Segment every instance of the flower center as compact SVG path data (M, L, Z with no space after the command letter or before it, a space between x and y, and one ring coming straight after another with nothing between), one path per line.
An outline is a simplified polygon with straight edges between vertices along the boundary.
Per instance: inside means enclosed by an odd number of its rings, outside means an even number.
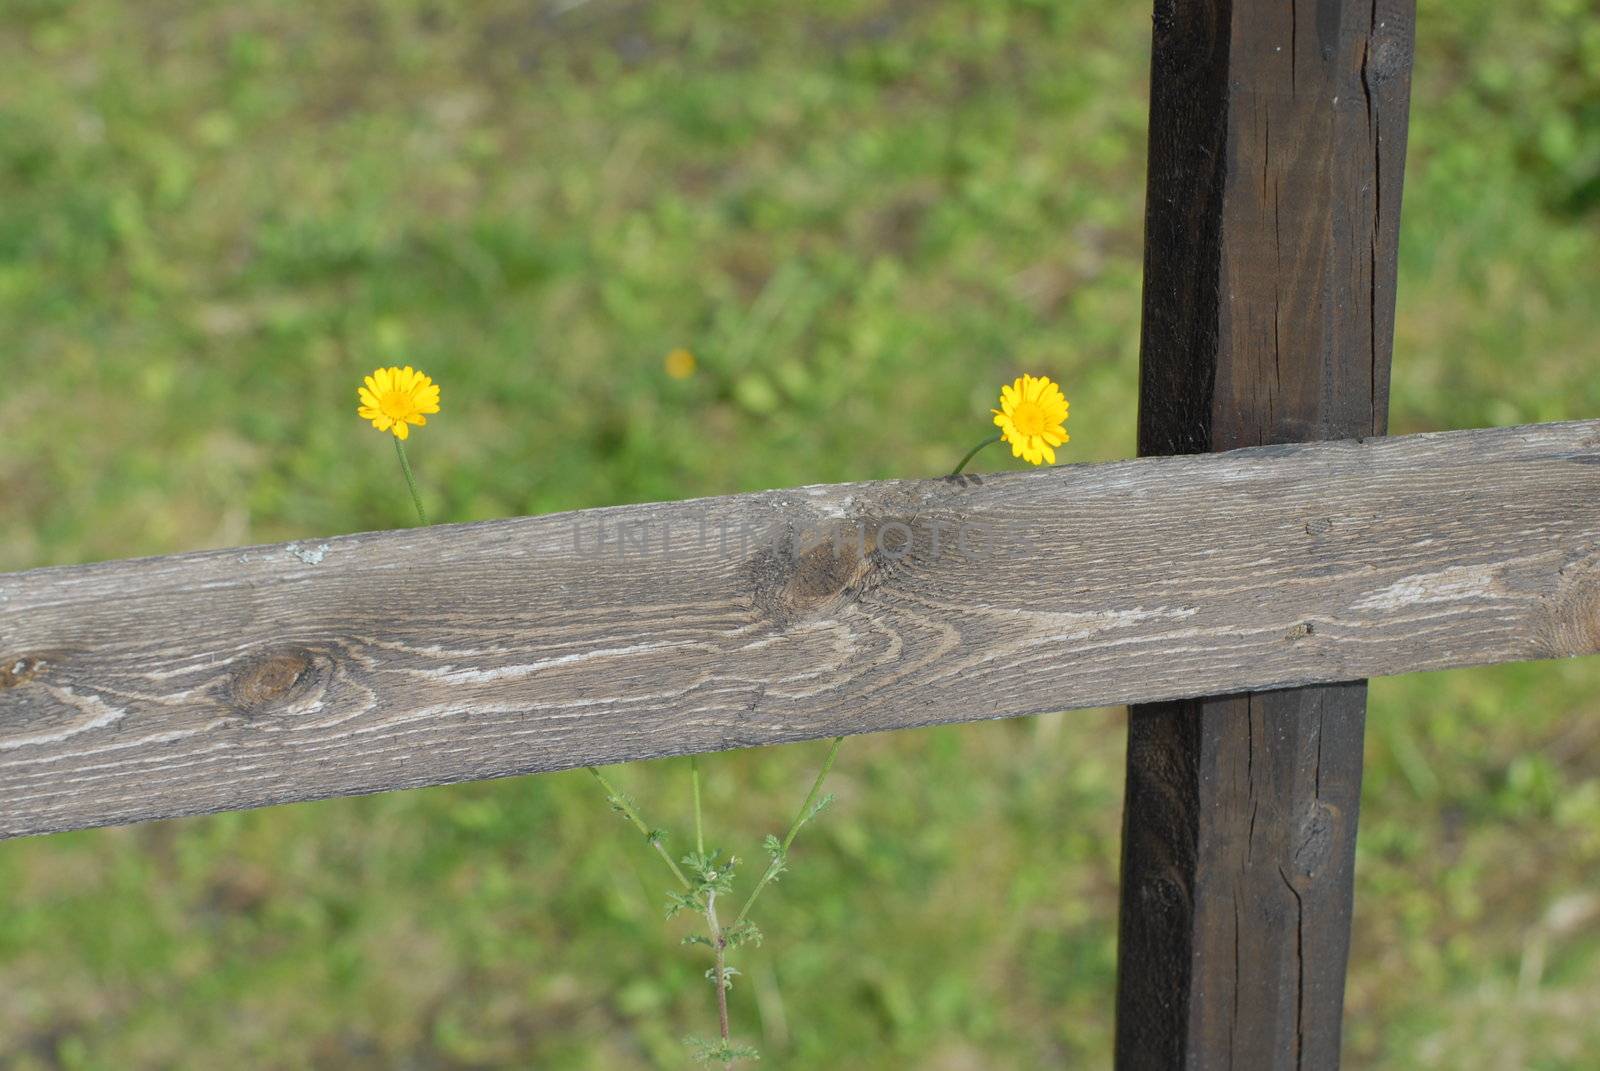
M391 390L379 397L379 409L392 420L401 421L417 414L417 408L414 400L410 393L397 390Z
M1016 406L1012 415L1012 421L1018 432L1024 436L1040 436L1049 426L1045 410L1036 403L1024 401Z

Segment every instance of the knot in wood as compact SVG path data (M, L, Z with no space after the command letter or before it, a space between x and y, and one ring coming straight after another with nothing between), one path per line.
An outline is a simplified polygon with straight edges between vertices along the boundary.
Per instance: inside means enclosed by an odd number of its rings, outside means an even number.
M1370 92L1392 78L1403 75L1409 71L1412 57L1411 26L1408 20L1389 20L1384 24L1373 26L1362 68L1363 81Z
M35 678L49 666L45 657L35 656L22 656L4 659L0 664L0 689L10 689Z
M1544 600L1548 616L1542 644L1547 657L1565 657L1600 652L1600 553L1589 553L1568 562L1558 570L1556 590Z
M1335 805L1317 798L1300 816L1292 860L1294 875L1297 879L1312 879L1334 855L1334 844L1340 834L1341 810Z
M1191 917L1194 908L1192 888L1177 868L1167 867L1164 872L1152 875L1138 885L1137 894L1141 909L1149 922L1166 922Z
M885 522L838 520L806 530L790 529L772 544L755 552L747 569L756 607L770 620L781 627L798 620L827 615L854 600L869 585L887 557L878 547L885 541L893 548L897 536L909 542L911 530L902 522L892 522L905 532L884 531Z
M238 713L253 717L287 705L310 692L324 675L313 652L303 647L288 646L255 653L247 656L232 668L227 683L227 701Z

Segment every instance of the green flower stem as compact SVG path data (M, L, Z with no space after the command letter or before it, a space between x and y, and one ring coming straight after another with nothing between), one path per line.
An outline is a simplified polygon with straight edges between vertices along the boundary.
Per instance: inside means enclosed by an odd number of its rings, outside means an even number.
M768 867L744 904L730 928L736 929L744 922L758 896L778 872L778 866L787 855L789 849L817 797L826 778L832 767L844 737L840 736L834 739L809 792L782 842L780 852Z
M716 890L708 890L706 896L706 916L714 951L715 961L714 983L716 991L720 1031L724 1052L730 1047L730 1023L727 1000L726 936L719 924L715 908Z
M628 819L645 837L666 863L680 884L687 892L694 888L672 857L654 831L645 823L629 800L612 786L595 767L584 768L597 780L607 795L608 801L625 815Z
M1000 441L1004 437L1000 434L995 434L979 443L963 457L951 473L952 477L960 474L973 457L986 447Z
M705 854L702 813L700 776L697 756L692 756L691 761L691 772L696 850L701 856Z
M397 435L394 440L398 458L412 498L421 526L428 526L428 522L412 469L409 463L402 440Z

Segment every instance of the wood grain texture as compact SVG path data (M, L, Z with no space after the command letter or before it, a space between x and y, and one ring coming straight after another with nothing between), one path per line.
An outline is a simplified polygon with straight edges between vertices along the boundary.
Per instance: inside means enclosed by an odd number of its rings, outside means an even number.
M0 833L7 836L833 735L1498 661L1580 655L1600 646L1600 421L1084 465L971 479L843 485L332 538L321 541L0 575Z
M1144 456L1247 446L1381 433L1385 430L1411 54L1412 4L1393 0L1158 2L1155 18L1139 443ZM1130 711L1116 1058L1120 1068L1337 1067L1360 786L1366 686L1352 683L1138 705Z

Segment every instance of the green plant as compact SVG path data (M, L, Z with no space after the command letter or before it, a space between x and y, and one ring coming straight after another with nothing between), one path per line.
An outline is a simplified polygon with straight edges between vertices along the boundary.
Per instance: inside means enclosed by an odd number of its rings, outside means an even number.
M748 944L761 945L764 934L748 916L763 891L789 869L790 851L797 834L833 801L833 795L818 796L844 741L842 735L834 739L802 805L781 840L770 833L762 844L770 859L730 925L722 925L717 901L732 894L740 860L731 854L722 859L720 849L706 847L698 758L690 760L695 849L675 862L665 843L665 832L646 823L635 801L615 788L594 766L585 768L601 786L612 809L630 823L668 867L679 886L667 892L666 920L686 913L703 916L707 930L684 936L682 944L708 948L714 962L705 972L714 989L719 1029L718 1038L686 1037L683 1041L698 1062L732 1064L741 1060L759 1060L756 1048L732 1042L728 1009L728 994L739 971L728 963L728 953Z
M790 849L798 832L832 802L832 795L818 797L844 737L835 737L808 794L782 839L769 833L762 846L770 859L730 926L722 926L717 908L718 897L731 894L739 859L731 854L720 861L718 849L706 849L698 758L690 760L696 850L680 858L687 876L666 847L664 833L645 822L633 800L615 789L595 767L585 767L604 789L611 807L634 826L669 867L681 890L668 890L667 920L686 912L704 916L707 930L686 936L683 943L708 947L715 961L705 974L715 990L720 1036L714 1040L691 1036L683 1039L698 1062L730 1064L760 1058L754 1047L732 1043L726 997L738 970L727 964L727 953L747 944L761 944L764 935L748 916L761 893L789 869ZM993 410L994 423L1002 432L987 437L964 455L949 475L956 478L977 453L989 445L1005 440L1013 445L1013 454L1034 465L1055 462L1054 447L1065 445L1068 404L1059 387L1047 377L1023 375L1001 389L999 409Z

